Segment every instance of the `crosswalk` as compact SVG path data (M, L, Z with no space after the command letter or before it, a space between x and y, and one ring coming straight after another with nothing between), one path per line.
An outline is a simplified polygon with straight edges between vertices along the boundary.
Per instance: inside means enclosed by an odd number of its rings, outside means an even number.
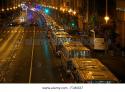
M10 33L30 33L35 32L33 31L28 31L20 30L18 31L10 30L5 32ZM40 33L41 32L42 32L40 29L39 31L34 31Z

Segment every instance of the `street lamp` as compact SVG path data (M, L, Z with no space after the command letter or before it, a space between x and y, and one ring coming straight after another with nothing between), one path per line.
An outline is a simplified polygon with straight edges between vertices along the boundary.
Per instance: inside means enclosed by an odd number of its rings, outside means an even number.
M107 24L109 20L110 19L108 15L108 0L106 0L106 14L104 18L106 22Z
M5 9L8 11L9 11L9 8Z
M76 15L76 11L73 11L73 15Z
M2 12L4 12L6 10L2 8Z
M9 9L12 10L12 8Z
M16 9L15 5L14 7L13 5L13 9Z
M106 24L109 20L110 19L109 16L106 15L104 18L106 22Z
M68 12L71 13L72 11L72 9L69 9Z

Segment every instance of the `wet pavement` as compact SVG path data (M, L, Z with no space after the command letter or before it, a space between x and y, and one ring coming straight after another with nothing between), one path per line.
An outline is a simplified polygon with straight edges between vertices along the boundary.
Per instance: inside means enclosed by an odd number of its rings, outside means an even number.
M42 26L39 28L38 26L24 25L26 26L21 26L9 27L0 34L0 82L3 83L70 83L75 82L71 79L67 78L66 74L65 73L60 66L61 60L60 58L55 55L52 48L50 44L50 40L47 37L47 35L46 28L41 28ZM121 54L118 54L117 56L116 51L114 56L111 55L111 53L106 53L103 51L92 51L92 57L94 58L98 58L104 65L108 67L111 72L119 79L121 83L125 83L125 57L121 56ZM86 38L85 41L87 41Z
M61 60L53 54L53 52L48 39L46 35L46 32L42 30L37 27L29 27L31 28L26 28L20 32L18 31L17 33L16 31L12 32L14 30L9 30L10 35L12 35L20 33L20 36L17 36L18 39L15 39L15 43L18 43L18 40L20 44L18 44L18 46L13 49L15 49L12 55L11 62L9 62L5 60L5 64L2 64L0 67L2 72L1 75L1 82L8 83L29 83L29 76L31 71L31 83L63 83L62 78L60 71L60 62ZM12 43L13 48L16 45L11 42L10 44ZM10 36L9 38L5 39L5 41L12 37ZM9 46L6 48L10 48L11 45L7 45ZM32 48L34 44L34 49L32 49ZM6 54L4 58L7 58ZM32 55L32 50L33 52L33 58ZM35 35L33 35L34 33L35 31ZM34 39L34 43L33 45L33 41ZM32 62L32 66L31 66L31 62ZM22 38L22 39L20 38L21 36ZM31 60L32 57L32 61ZM4 73L4 77L3 75ZM2 60L1 61L2 63ZM3 67L5 68L2 68ZM31 68L32 67L32 70Z

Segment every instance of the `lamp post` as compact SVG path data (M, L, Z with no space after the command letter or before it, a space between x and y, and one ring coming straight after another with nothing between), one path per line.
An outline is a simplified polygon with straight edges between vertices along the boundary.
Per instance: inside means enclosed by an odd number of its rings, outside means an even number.
M87 10L86 17L86 21L88 24L88 21L89 17L88 19L89 13L89 0L87 0Z
M106 22L106 24L107 24L110 18L109 19L108 12L108 0L106 0L106 14L104 18Z
M2 7L1 11L4 12L5 11L4 7L3 3L4 5L3 0L2 1Z

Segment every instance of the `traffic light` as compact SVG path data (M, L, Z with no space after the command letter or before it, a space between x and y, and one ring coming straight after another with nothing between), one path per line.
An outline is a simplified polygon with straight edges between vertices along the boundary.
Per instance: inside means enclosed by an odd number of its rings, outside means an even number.
M76 23L73 21L71 21L70 24L71 27L75 27Z
M45 8L44 12L47 14L49 14L49 12L50 12L48 8Z
M71 26L74 27L75 25L74 21L73 23L72 21Z

